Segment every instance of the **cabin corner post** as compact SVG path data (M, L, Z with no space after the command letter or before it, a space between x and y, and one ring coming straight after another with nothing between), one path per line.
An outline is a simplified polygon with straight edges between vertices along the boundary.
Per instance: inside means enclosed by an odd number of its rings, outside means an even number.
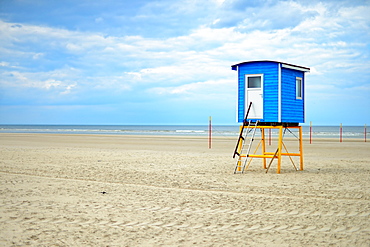
M278 103L277 101L278 107L278 122L282 122L282 84L282 78L281 67L281 63L278 63Z

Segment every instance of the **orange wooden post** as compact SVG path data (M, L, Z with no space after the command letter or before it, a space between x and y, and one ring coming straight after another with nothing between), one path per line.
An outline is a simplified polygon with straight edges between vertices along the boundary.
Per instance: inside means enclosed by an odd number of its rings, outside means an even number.
M302 171L304 169L303 156L303 143L302 139L303 141L302 134L302 126L299 126L299 142L300 158L300 170Z
M310 145L312 142L312 121L310 121Z
M364 130L364 135L365 143L367 141L366 139L367 129L366 131L367 126L365 123Z
M209 116L209 149L211 149L212 145L212 118L213 117Z
M270 127L269 129L269 145L271 145L271 131L272 131Z

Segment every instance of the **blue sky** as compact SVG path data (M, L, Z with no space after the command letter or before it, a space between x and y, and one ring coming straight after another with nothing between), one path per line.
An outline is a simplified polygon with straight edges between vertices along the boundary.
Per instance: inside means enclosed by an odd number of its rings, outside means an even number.
M327 1L305 0L300 1L204 0L113 1L75 0L56 1L44 0L0 0L0 124L207 124L209 115L213 117L214 124L236 124L236 109L237 81L236 72L231 70L230 66L240 62L254 60L275 60L312 68L306 79L306 125L311 121L317 125L361 125L370 123L370 1Z

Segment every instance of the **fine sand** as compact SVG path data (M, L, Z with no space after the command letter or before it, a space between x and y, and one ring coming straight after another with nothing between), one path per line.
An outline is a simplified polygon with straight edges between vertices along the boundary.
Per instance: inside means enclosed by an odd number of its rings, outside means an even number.
M370 246L370 143L362 140L313 140L312 144L304 141L304 171L295 171L287 156L283 160L281 174L276 174L276 160L266 175L261 159L254 159L249 168L244 174L234 174L235 161L232 157L237 137L217 137L213 139L212 149L208 148L207 137L68 135L44 134L2 134L0 139L0 246L227 246ZM294 140L287 140L286 145L295 145ZM273 140L271 148L277 143Z

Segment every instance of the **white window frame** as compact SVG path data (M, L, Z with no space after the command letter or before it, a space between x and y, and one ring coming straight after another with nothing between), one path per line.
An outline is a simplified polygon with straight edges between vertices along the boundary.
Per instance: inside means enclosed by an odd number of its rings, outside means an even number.
M247 97L246 97L248 92L246 91L261 91L262 103L262 110L261 117L255 118L250 117L249 119L263 119L264 117L264 110L263 112L264 106L264 93L263 95L264 89L264 75L263 73L261 74L245 74L245 83L244 81L245 87L245 93L244 100L245 98L244 107L244 115L245 115L249 105L247 101L246 102ZM261 87L257 88L248 88L248 78L251 77L260 77L261 79Z
M265 74L245 74L245 85L246 89L251 90L256 89L256 90L260 89L263 90L263 75ZM261 79L261 86L257 88L249 88L248 85L248 81L249 77L260 77Z
M296 77L296 99L303 99L303 79L300 77ZM299 81L300 86L300 90L299 92L298 79Z

